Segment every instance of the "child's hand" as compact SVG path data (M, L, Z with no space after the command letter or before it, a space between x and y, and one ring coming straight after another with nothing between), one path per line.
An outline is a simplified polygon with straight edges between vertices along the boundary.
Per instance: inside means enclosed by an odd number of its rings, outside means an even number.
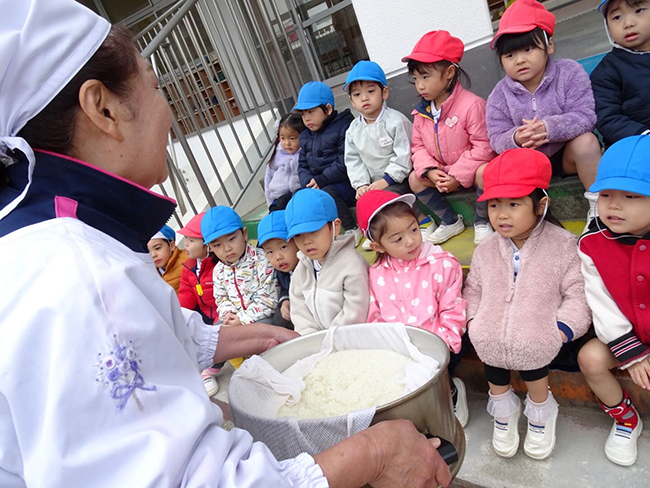
M567 337L565 333L564 332L560 330L560 332L559 330L561 336L562 342L562 343L566 343L567 341Z
M319 187L315 180L315 179L312 178L310 182L307 184L307 188L310 188L319 189Z
M291 320L290 313L290 301L288 300L284 300L281 305L280 309L282 317L286 320L289 321Z
M426 176L432 183L437 184L440 182L444 181L448 176L444 171L437 169L430 169L426 174Z
M389 184L384 178L381 179L374 182L369 186L369 190L384 190L388 188Z
M226 315L223 320L223 324L227 326L230 326L241 325L241 322L239 318L235 313L231 312L227 312Z
M526 119L522 119L523 125L517 128L514 135L515 143L519 146L525 148L537 149L550 141L547 138L548 135L545 123L537 120L537 116L531 120Z
M452 192L456 190L460 187L460 182L453 176L445 174L446 179L436 184L436 187L440 193L448 193Z
M370 185L363 185L356 190L356 194L355 197L357 200L364 194L368 191L370 190Z
M650 390L650 357L648 357L643 360L629 367L627 370L635 384L644 389Z

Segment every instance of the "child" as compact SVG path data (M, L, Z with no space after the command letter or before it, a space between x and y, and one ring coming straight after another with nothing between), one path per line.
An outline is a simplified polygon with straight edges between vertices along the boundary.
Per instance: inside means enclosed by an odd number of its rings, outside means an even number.
M584 291L584 282L580 272L580 262L576 252L576 237L561 226L548 209L550 200L545 191L549 186L552 171L550 160L539 151L521 148L506 151L489 163L484 172L485 192L480 199L488 201L489 219L496 233L478 246L474 253L464 292L467 303L468 329L470 339L484 366L489 388L488 412L494 417L493 446L497 454L504 457L514 457L519 445L518 423L520 415L520 400L510 386L510 370L518 371L528 390L524 412L529 422L523 451L533 459L546 459L554 448L558 406L549 389L548 378L549 364L558 353L563 343L579 337L587 331L591 318Z
M385 74L379 65L371 61L359 61L348 74L343 90L348 92L352 105L361 115L352 122L346 133L345 152L345 162L350 182L355 190L357 200L368 190L388 190L402 194L410 192L408 185L407 178L412 169L410 154L410 142L412 131L412 123L400 112L385 106L389 91Z
M604 0L597 9L605 16L606 28L614 49L604 57L591 74L591 81L595 98L596 112L598 118L597 127L608 146L621 139L629 136L650 133L650 93L647 80L650 76L650 0Z
M461 186L467 188L477 185L477 196L482 194L482 169L495 155L489 143L485 123L485 100L464 89L459 80L461 75L468 77L458 65L463 55L464 43L443 30L426 33L416 44L412 53L401 60L408 63L408 71L414 78L416 88L422 99L413 112L414 120L411 149L414 169L409 178L410 187L420 201L429 207L441 220L441 225L426 239L435 244L440 244L463 232L465 228L461 215L456 215L442 195L458 190ZM475 243L480 242L491 233L484 204L477 203L474 218Z
M266 200L270 211L281 210L285 208L293 193L301 187L298 172L298 165L300 150L300 135L305 128L300 114L290 112L282 117L279 121L277 138L278 142L268 164L265 174L264 187Z
M460 359L462 336L466 330L466 304L461 294L463 273L460 264L453 255L430 243L424 243L419 228L417 217L412 207L416 198L411 194L402 195L380 190L370 190L358 200L357 213L360 228L371 244L371 248L378 253L378 259L369 271L370 299L368 322L399 322L429 330L443 339L451 351L450 376ZM455 410L462 426L467 424L468 412L464 385L461 380L452 376L452 396Z
M258 235L258 244L264 251L267 258L275 269L275 276L278 282L280 290L279 306L273 317L273 324L294 330L290 315L291 309L289 295L291 277L298 263L298 249L293 239L287 241L288 233L285 218L285 210L280 210L271 213L264 217L259 223L257 231Z
M206 212L202 212L193 217L178 233L185 236L184 245L188 258L183 264L178 296L181 307L197 311L201 314L205 323L214 324L218 322L219 316L217 311L213 293L213 270L217 261L214 255L210 254L203 242L201 231L201 221ZM219 373L221 365L213 365L213 367L205 369L201 375L205 389L209 397L214 395L220 390L215 376Z
M554 44L552 38L555 28L555 16L536 0L517 0L504 13L497 32L490 45L497 53L507 76L497 84L488 99L486 111L487 129L492 146L498 154L508 149L521 147L539 150L551 159L553 174L572 175L577 173L584 187L588 188L593 183L601 153L600 145L593 131L596 121L594 101L588 76L580 64L570 59L552 59ZM593 218L597 195L587 191L585 197L589 203L587 225Z
M277 283L273 275L273 268L261 250L249 244L247 232L239 216L231 207L217 206L208 210L201 223L201 228L205 244L220 259L213 271L214 295L218 312L224 325L238 325L259 322L270 323L277 304Z
M336 203L329 194L321 190L309 188L298 191L288 204L285 216L288 230L287 239L294 239L299 251L298 256L299 262L293 273L290 286L291 318L297 332L303 335L328 328L334 325L346 325L364 322L367 318L369 294L368 289L368 265L361 255L355 252L354 237L349 235L337 237L340 231L341 222L337 215Z
M361 235L354 218L349 208L356 205L355 192L351 185L347 175L344 159L345 143L345 134L354 117L348 108L339 114L334 108L334 93L325 83L312 81L304 85L299 92L298 101L294 109L300 111L304 123L308 130L302 132L300 138L299 177L302 188L320 189L331 195L336 204L338 215L347 234L353 235L355 239L355 247L360 243Z
M155 265L162 277L169 285L173 287L178 295L183 267L182 265L188 258L186 251L181 251L175 244L175 233L173 229L166 224L159 232L154 235L148 243L148 247Z
M592 339L579 351L578 362L587 382L600 401L601 408L615 420L605 445L605 454L611 462L624 466L631 466L637 460L637 440L643 428L643 424L630 399L610 370L616 368L628 371L634 383L645 390L650 389L650 290L648 286L650 265L650 150L650 136L633 136L614 143L605 153L600 163L596 180L590 191L599 192L597 219L580 241L579 249L588 303L592 310L597 339Z

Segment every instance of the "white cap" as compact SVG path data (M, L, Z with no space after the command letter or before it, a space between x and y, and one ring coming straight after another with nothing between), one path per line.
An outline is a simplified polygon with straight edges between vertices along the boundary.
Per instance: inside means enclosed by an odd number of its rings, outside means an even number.
M103 43L111 27L110 23L74 0L0 0L0 156L6 155L8 150L18 149L29 159L29 182L19 197L0 211L0 219L7 215L24 197L30 184L35 160L32 149L25 140L16 136L26 123L43 110L80 70Z

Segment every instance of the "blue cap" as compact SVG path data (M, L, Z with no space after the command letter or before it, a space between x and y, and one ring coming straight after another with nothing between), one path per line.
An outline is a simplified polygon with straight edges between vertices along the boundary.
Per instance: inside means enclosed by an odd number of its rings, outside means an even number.
M604 190L620 190L650 196L650 135L639 135L625 138L615 143L605 152L600 161L596 179L589 189L592 193Z
M323 105L330 104L333 108L335 104L334 94L331 89L325 83L317 81L312 81L305 84L301 89L298 96L298 101L292 110L308 110Z
M376 62L370 61L359 61L348 74L343 90L347 92L350 84L356 81L372 81L381 83L385 87L387 83L386 75L380 66Z
M285 219L285 210L281 210L272 212L266 216L259 222L257 230L258 238L258 245L261 246L268 241L275 238L285 240L287 240L287 227Z
M286 207L285 216L288 233L286 239L289 240L298 234L305 233L314 232L325 226L329 222L331 222L338 218L338 213L335 201L329 194L321 190L306 188L295 193Z
M151 239L161 239L169 241L175 241L175 232L172 228L167 225L164 225L153 237L152 235Z
M230 207L219 205L208 210L203 217L201 221L201 233L204 239L206 245L218 238L222 236L230 234L244 227L240 216Z

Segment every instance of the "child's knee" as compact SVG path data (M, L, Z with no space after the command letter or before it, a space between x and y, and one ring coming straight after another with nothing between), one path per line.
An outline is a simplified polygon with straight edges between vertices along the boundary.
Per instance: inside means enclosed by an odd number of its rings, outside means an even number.
M578 354L578 361L580 369L585 376L590 377L601 375L609 371L609 366L612 362L612 354L608 347L596 338L590 341L581 348Z
M571 150L575 155L577 163L585 162L589 162L593 160L593 157L598 157L601 153L601 146L595 134L590 132L582 134L571 141Z
M479 188L483 188L483 172L487 164L482 164L477 170L475 176L475 185L479 187Z

